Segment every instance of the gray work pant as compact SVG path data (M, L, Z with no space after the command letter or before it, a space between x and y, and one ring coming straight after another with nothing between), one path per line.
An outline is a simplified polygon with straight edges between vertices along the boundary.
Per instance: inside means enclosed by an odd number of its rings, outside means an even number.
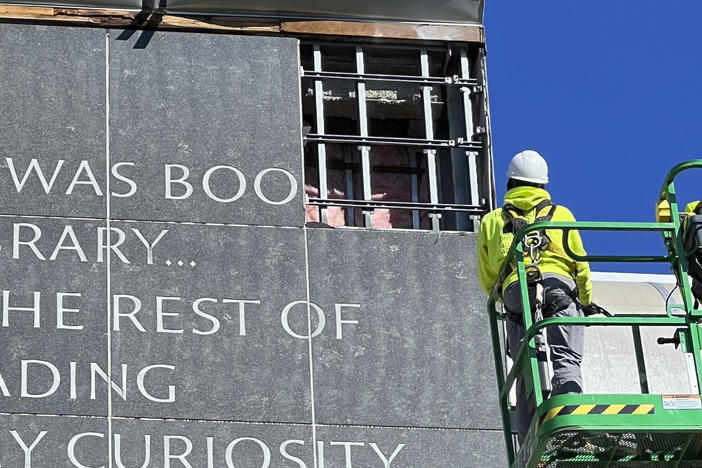
M553 368L552 387L552 395L568 393L582 393L581 365L584 341L584 328L580 326L550 326L545 329L550 352L550 357ZM576 287L573 280L561 275L550 273L544 273L542 283L544 290L544 304L552 303L564 295L576 297ZM517 406L516 411L518 438L521 445L534 415L533 401L526 402L525 379L520 373L517 379ZM524 335L523 323L507 320L507 340L510 357L515 358ZM521 317L522 307L520 289L516 282L507 287L503 293L503 302L506 310ZM550 317L582 317L582 311L578 309L576 302L572 302L568 307L555 313ZM533 307L533 297L530 297L530 302Z

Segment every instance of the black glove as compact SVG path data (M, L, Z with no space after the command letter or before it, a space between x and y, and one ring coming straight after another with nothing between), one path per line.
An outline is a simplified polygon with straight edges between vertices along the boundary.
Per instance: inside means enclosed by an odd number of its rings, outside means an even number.
M590 303L592 304L582 306L583 315L587 317L593 315L600 314L604 315L608 317L613 317L613 315L605 309L601 307L594 303Z

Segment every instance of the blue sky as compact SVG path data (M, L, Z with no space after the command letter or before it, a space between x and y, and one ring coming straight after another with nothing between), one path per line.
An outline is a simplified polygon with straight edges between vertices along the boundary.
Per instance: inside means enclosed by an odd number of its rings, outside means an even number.
M547 159L550 169L549 191L556 202L568 206L579 220L598 221L653 221L654 203L666 171L677 162L702 156L702 2L698 0L662 1L644 0L592 0L588 1L544 0L487 0L485 17L488 55L488 75L498 199L504 195L505 172L510 158L523 148L536 149ZM660 253L664 250L659 234L616 234L583 235L589 253ZM681 201L702 198L701 170L681 178L678 190ZM592 269L602 271L634 271L666 273L669 267L659 265L595 264Z

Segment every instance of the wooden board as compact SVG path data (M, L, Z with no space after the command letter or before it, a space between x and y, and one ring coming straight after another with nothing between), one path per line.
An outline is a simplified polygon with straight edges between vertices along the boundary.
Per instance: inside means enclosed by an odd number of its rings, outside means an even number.
M299 36L333 36L339 38L369 38L399 40L445 41L470 42L484 43L484 31L481 26L378 22L326 21L284 21L273 19L246 19L218 16L191 16L171 15L164 11L142 12L119 10L99 10L21 6L0 6L0 19L63 23L107 27L128 27L185 30L234 32L256 34L281 34Z

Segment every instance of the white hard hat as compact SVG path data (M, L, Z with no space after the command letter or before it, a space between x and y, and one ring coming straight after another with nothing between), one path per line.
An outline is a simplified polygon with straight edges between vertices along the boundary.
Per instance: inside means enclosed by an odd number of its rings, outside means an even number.
M507 177L528 182L543 184L548 183L548 167L546 162L542 156L537 152L532 150L524 150L513 157L509 165L507 172Z

